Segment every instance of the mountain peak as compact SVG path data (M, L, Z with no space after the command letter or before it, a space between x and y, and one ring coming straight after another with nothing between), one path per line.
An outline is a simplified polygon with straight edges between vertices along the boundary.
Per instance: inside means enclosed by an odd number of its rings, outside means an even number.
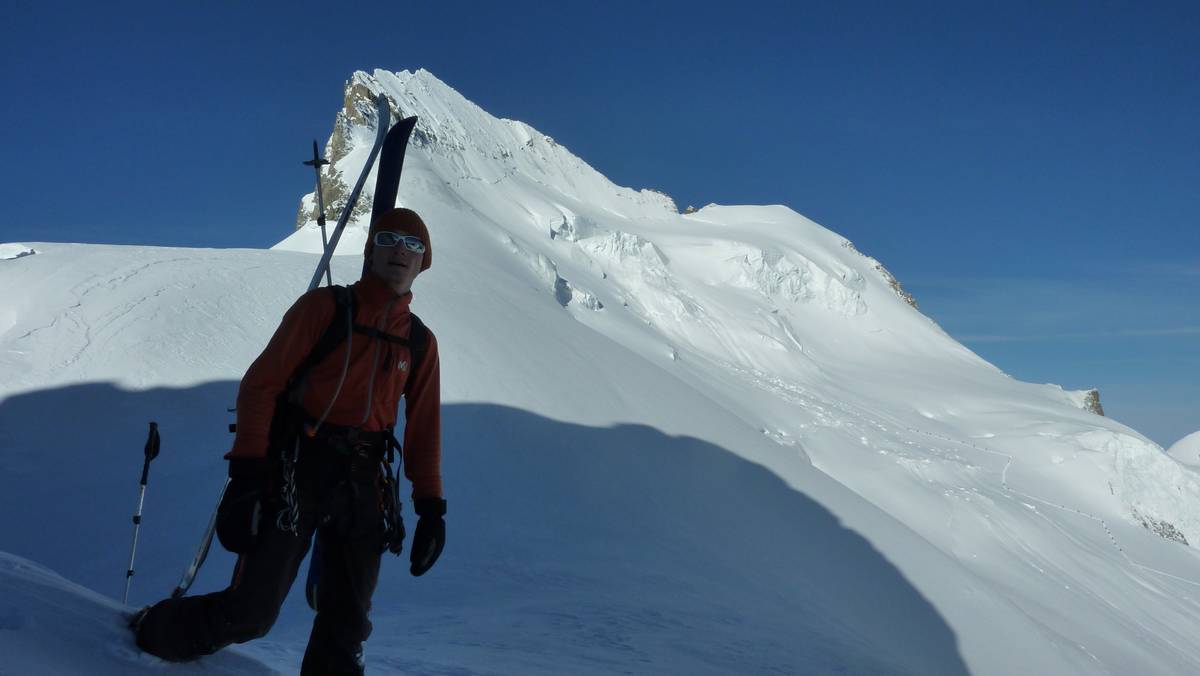
M444 184L454 188L470 183L504 188L514 183L544 186L575 200L586 199L612 211L634 217L675 215L678 211L672 198L656 190L636 190L617 186L552 138L522 122L494 117L425 69L394 72L378 69L372 72L356 71L346 83L343 107L338 113L324 154L331 163L324 171L327 218L336 218L366 158L375 135L374 100L381 93L387 96L394 121L413 115L418 117L406 161L406 174L412 164L425 165ZM317 219L315 194L303 197L297 218L297 228L314 227ZM350 222L364 227L373 191L373 181L368 180ZM402 183L400 198L403 202L406 183Z

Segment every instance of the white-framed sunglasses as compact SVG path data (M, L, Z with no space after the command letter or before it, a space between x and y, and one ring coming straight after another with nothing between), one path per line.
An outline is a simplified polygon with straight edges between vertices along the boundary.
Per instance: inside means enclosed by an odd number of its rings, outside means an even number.
M420 238L409 235L401 235L397 233L388 231L379 231L374 236L373 242L376 246L387 247L393 247L402 244L409 251L414 253L423 254L426 252L426 245Z

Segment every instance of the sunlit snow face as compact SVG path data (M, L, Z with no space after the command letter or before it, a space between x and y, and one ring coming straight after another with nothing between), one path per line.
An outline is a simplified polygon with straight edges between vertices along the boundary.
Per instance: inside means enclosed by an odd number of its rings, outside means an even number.
M388 247L376 245L372 246L369 264L370 271L384 280L396 294L403 294L409 292L416 277L421 271L421 267L423 260L423 254L410 251L401 243L400 245ZM404 235L410 234L402 231L395 231L399 234Z

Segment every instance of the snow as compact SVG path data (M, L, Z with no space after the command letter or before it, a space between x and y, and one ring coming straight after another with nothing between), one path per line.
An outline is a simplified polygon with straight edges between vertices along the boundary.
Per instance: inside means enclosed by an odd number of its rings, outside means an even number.
M25 245L17 243L0 243L0 260L9 260L19 258L37 253L35 250Z
M0 596L4 601L0 608L0 674L149 674L162 672L163 662L139 651L125 626L128 609L114 600L71 582L35 563L0 551ZM240 674L274 674L279 672L233 648L197 664L175 666L171 673Z
M449 542L432 573L415 580L398 561L385 560L366 651L369 668L386 673L939 673L1174 674L1198 670L1200 487L1195 471L1121 423L1079 409L1080 393L1012 379L956 342L906 301L880 264L831 231L783 206L712 206L681 216L667 196L615 186L562 146L522 123L493 118L428 73L358 73L351 84L388 94L404 115L420 114L398 199L430 224L436 264L416 282L414 308L437 334L442 352ZM27 291L0 297L0 513L9 514L0 526L0 541L11 554L64 575L40 587L28 575L3 578L25 598L0 618L35 635L53 613L46 588L110 626L122 586L147 420L160 423L164 450L151 469L132 603L150 603L173 588L224 478L225 428L239 379L313 272L321 240L311 223L268 251L36 244L39 255L0 268L0 287ZM294 593L271 634L234 652L286 673L297 671L312 615ZM109 659L88 673L127 673L124 660L174 670L145 656L129 656L123 633L76 631L63 653ZM337 282L358 277L365 222L349 227L332 265ZM200 574L197 593L223 587L233 558L218 550ZM29 663L52 658L45 644L24 640L3 644ZM351 182L358 174L360 145L332 169ZM355 126L352 137L367 144L372 130Z
M1174 444L1167 451L1169 455L1180 463L1191 466L1200 466L1200 430L1181 439Z

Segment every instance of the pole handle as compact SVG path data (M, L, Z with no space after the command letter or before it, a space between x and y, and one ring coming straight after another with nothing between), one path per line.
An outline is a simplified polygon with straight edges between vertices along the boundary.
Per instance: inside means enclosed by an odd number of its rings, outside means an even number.
M160 449L160 438L158 430L158 424L155 422L149 422L149 435L144 449L146 457L151 460L158 456Z
M144 448L145 458L140 484L144 487L148 481L148 472L151 461L158 456L160 449L160 436L158 430L158 426L156 422L150 422L148 438Z

